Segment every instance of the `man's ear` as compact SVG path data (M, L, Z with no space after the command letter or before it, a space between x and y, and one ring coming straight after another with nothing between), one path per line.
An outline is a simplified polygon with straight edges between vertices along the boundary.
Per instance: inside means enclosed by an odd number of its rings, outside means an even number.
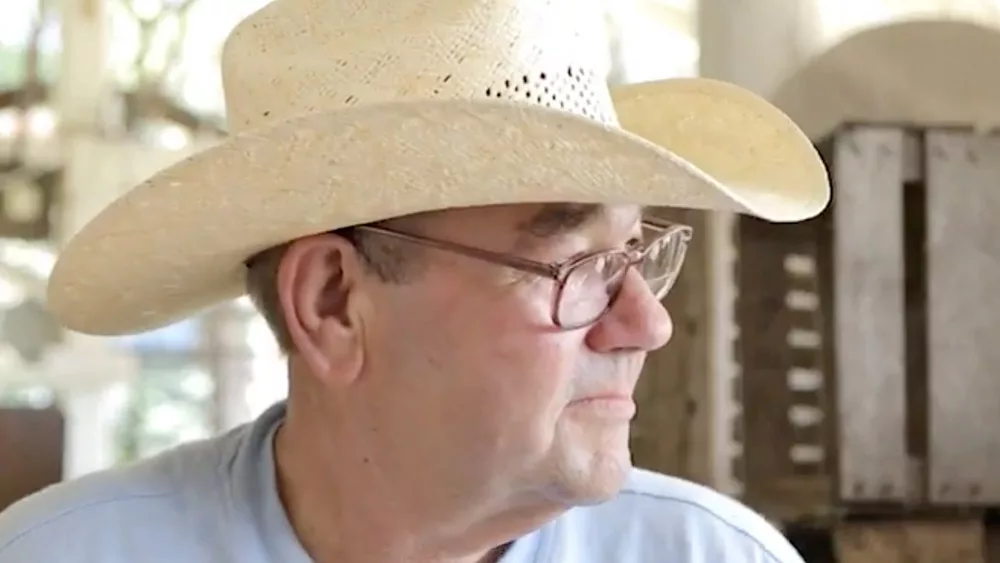
M364 274L361 259L352 243L343 237L331 234L323 234L300 239L290 244L278 267L277 292L295 352L307 365L311 374L327 383L344 384L355 378L363 360L361 320L356 305L359 290Z

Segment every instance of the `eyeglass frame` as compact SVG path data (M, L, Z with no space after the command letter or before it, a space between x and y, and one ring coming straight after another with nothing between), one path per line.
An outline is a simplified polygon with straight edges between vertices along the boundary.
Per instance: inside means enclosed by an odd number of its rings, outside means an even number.
M603 311L590 321L576 325L566 325L559 320L559 308L570 274L581 264L601 256L623 256L626 265L622 270L623 274L640 264L650 250L659 242L671 236L681 237L676 269L668 274L672 277L659 298L665 297L673 287L684 263L688 246L693 236L693 227L676 223L661 223L646 219L641 225L659 233L651 242L626 249L608 249L591 252L574 258L548 263L513 255L422 236L375 225L357 225L353 229L374 233L449 252L553 280L556 284L550 315L554 325L564 330L575 330L595 324L614 306L619 294L615 294Z

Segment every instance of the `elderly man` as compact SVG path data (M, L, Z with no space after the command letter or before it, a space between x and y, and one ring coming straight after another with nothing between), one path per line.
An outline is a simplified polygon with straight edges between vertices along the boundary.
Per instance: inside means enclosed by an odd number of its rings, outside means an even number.
M820 213L830 196L825 171L807 139L775 108L737 87L707 80L667 80L610 92L604 81L598 6L576 0L277 0L240 24L226 43L222 65L232 135L221 144L156 175L102 212L65 249L50 281L50 306L69 328L93 334L120 334L152 329L246 292L253 298L289 358L290 395L247 427L140 462L51 487L0 514L0 563L290 563L314 561L344 563L646 563L802 563L792 547L760 517L731 499L682 480L631 468L628 444L633 392L646 354L670 340L671 320L660 303L678 275L692 231L643 217L647 205L736 210L776 221L795 221Z

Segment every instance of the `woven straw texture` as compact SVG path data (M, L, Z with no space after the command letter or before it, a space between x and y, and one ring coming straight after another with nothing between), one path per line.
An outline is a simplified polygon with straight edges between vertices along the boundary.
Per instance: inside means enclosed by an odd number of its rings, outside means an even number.
M826 171L808 139L791 120L767 102L735 86L710 80L686 79L634 85L612 92L605 83L603 22L600 5L592 0L276 0L237 26L224 47L222 67L231 135L225 142L162 171L111 204L70 242L54 269L49 288L49 306L69 329L101 335L132 333L160 327L243 292L243 262L254 253L292 239L337 228L433 209L521 202L615 202L739 211L776 221L798 221L819 213L830 199Z

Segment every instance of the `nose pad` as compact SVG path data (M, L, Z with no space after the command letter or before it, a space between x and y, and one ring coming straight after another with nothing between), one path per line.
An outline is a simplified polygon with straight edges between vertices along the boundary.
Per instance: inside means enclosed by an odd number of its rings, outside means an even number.
M619 299L628 298L638 302L641 306L662 309L662 304L657 299L649 285L636 268L632 266L626 274L619 292Z

